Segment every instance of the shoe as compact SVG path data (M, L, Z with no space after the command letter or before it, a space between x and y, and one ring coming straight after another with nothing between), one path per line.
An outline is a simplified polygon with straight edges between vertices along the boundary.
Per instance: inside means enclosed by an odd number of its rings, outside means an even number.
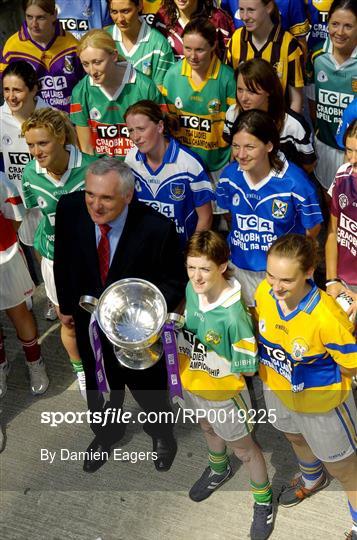
M330 481L325 472L324 471L321 478L313 488L311 489L306 488L304 484L303 479L301 474L297 474L293 479L289 486L283 486L280 493L278 497L278 504L284 507L288 507L293 506L300 503L304 499L309 497L315 493L323 489L329 485Z
M49 380L47 375L45 366L44 362L42 358L34 362L26 362L29 370L30 377L30 381L31 393L34 395L40 395L46 392L48 388L49 384Z
M157 458L158 459L154 460L155 467L159 472L167 471L170 469L176 455L177 451L177 445L176 440L172 437L169 438L153 438L153 452L157 453Z
M47 304L45 308L44 315L45 319L51 321L55 321L58 317L57 318L57 313L54 305L48 298L47 300Z
M6 361L0 364L0 398L4 397L7 391L7 377L10 369L10 365L8 361L6 359Z
M214 472L209 466L206 468L201 476L192 487L189 492L189 496L192 500L196 502L200 502L206 499L217 489L225 482L230 479L233 473L229 464L225 472L221 474Z
M348 533L345 533L346 539L347 540L357 540L357 532L356 530L352 530Z
M85 372L83 371L78 371L77 373L76 371L78 386L79 390L82 396L85 400L87 400L86 389L86 383Z
M273 509L272 504L262 504L254 503L254 511L252 523L250 531L250 538L253 540L264 540L268 539L273 529L274 524L273 521Z
M86 451L86 457L83 466L83 470L88 473L94 473L105 464L108 460L111 453L111 445L107 443L102 441L96 437L95 437L88 447Z

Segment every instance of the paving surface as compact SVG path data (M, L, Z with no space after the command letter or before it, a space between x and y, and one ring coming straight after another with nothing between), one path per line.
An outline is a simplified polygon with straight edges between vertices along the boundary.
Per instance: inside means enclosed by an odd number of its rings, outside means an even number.
M201 504L193 503L187 496L188 490L206 465L207 454L204 441L197 426L179 422L176 427L179 450L171 471L159 474L150 459L135 462L135 452L151 452L151 440L137 423L129 425L124 439L117 445L116 461L112 456L107 464L94 474L83 473L80 453L85 450L93 437L86 423L71 423L75 415L86 411L85 402L78 392L71 369L61 346L57 324L44 321L41 317L44 305L43 285L36 290L34 308L38 319L43 351L51 381L50 388L44 396L35 398L30 395L22 351L14 332L3 313L0 318L6 337L6 351L12 367L9 377L8 392L0 404L2 409L1 420L6 429L7 445L0 457L1 489L1 540L27 539L140 540L162 539L181 540L188 538L195 540L242 540L248 538L252 507L246 472L236 459L233 463L236 472L232 480ZM278 510L272 539L309 539L342 540L350 522L345 495L334 480L329 487L297 507ZM283 437L270 426L261 424L256 431L256 436L264 451L276 496L282 484L287 482L296 471L294 457ZM55 412L66 414L68 422L53 426L41 422L42 414ZM126 409L136 414L136 404L128 395ZM57 452L52 464L41 458L41 448L43 458L50 452ZM131 452L131 461L123 461L124 452Z

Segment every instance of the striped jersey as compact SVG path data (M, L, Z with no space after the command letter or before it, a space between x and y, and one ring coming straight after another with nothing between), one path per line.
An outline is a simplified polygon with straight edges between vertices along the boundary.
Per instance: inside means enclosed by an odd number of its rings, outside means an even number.
M298 233L305 234L306 230L311 228L323 221L317 195L314 187L304 172L296 166L285 160L281 172L271 170L268 176L257 184L253 184L245 172L240 170L239 166L235 161L228 165L222 172L216 191L217 204L222 208L230 212L232 216L232 222L229 240L232 261L237 267L253 271L264 271L266 267L266 254L273 241L284 234L289 233ZM281 153L280 158L285 158Z
M280 80L284 90L286 92L288 85L299 88L304 87L304 82L302 68L303 54L298 42L289 32L283 31L279 23L273 27L265 45L258 51L253 42L251 32L248 32L245 27L238 28L233 35L229 43L227 51L227 61L235 70L240 63L255 58L261 58L273 65Z
M119 28L115 25L111 25L106 29L114 40L117 49L120 55L133 65L133 67L154 81L157 87L161 88L166 71L175 63L174 55L171 47L164 36L157 30L150 27L144 20L141 25L136 44L128 51L123 43L122 34Z
M2 172L0 172L0 265L8 261L14 256L18 249L17 236L12 221L22 221L25 212L21 198L14 184L7 179L6 175Z
M179 119L180 127L177 137L181 143L189 147L198 154L209 171L215 171L220 169L229 161L230 153L230 147L222 138L225 114L229 106L235 103L236 87L233 70L222 63L214 54L205 79L199 86L195 84L191 77L192 73L192 68L185 59L175 64L165 75L162 91L168 105L169 111Z
M317 45L322 45L328 36L328 31L327 27L328 23L328 13L332 4L333 0L305 0L306 9L311 26L311 27L307 42L309 51L313 50Z
M107 0L56 0L56 5L58 12L58 18L61 25L64 30L73 34L78 40L87 32L92 29L101 29L105 26L109 25L112 21L109 13Z
M195 155L172 138L163 158L162 164L155 172L150 168L145 155L135 148L130 151L124 160L131 168L135 177L135 188L137 199L152 207L175 222L177 232L179 236L182 248L184 248L187 240L195 231L198 219L196 208L201 206L214 199L210 180L201 163Z
M71 93L73 88L84 74L80 61L76 54L78 42L73 35L62 30L57 22L54 38L44 47L33 41L28 31L26 23L22 25L19 31L11 36L6 42L3 49L0 64L0 73L4 70L7 64L21 60L29 62L34 68L37 73L40 83L39 96L50 106L69 112Z
M351 369L357 368L357 345L353 333L353 326L345 313L331 296L322 291L311 281L311 290L300 302L296 309L286 317L275 299L269 283L265 280L258 286L255 297L259 331L260 378L279 398L289 409L303 413L323 413L331 410L345 401L351 389L351 378L341 373L340 366Z
M178 334L178 348L180 364L180 373L182 385L185 389L208 400L219 401L230 399L245 387L245 380L240 373L256 371L258 365L257 346L254 334L251 318L241 300L240 285L236 279L230 280L231 289L224 291L215 303L208 306L202 306L200 296L194 291L190 282L187 284L186 293L185 325L183 331Z
M154 83L147 77L133 68L130 63L125 62L121 63L125 71L122 83L118 88L114 95L108 94L106 90L99 85L95 84L89 75L85 76L73 89L71 101L70 116L72 122L78 126L89 126L91 133L91 140L94 151L97 156L108 155L124 159L129 150L134 146L129 137L124 115L128 107L140 100L149 99L157 103L162 103L162 98Z
M25 204L26 208L32 208L39 207L43 215L35 234L34 245L41 255L53 261L54 251L55 225L55 218L57 203L62 195L81 190L84 188L84 181L86 169L91 162L96 160L96 157L81 153L77 147L70 145L67 148L70 153L68 168L59 181L54 179L47 171L47 169L41 167L36 159L27 164L23 173L23 191Z

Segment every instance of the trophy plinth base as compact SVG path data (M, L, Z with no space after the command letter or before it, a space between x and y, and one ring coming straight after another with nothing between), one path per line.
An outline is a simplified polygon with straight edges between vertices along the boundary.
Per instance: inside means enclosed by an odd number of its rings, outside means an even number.
M125 349L114 346L114 352L120 364L127 368L137 370L141 370L146 369L151 367L157 363L161 357L163 353L163 347L161 341L154 342L154 344L147 348L139 350L133 350Z

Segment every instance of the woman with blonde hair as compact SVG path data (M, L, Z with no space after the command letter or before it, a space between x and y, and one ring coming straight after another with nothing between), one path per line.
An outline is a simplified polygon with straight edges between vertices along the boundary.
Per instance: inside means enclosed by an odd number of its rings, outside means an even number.
M34 159L26 165L23 174L22 183L25 206L29 208L39 207L43 216L35 233L34 246L41 256L41 269L47 295L55 306L58 314L58 303L53 273L53 267L56 207L60 197L64 194L83 189L85 172L87 167L95 158L81 153L76 146L76 136L75 131L66 114L55 109L46 108L35 111L22 125L22 134L25 138L30 152ZM61 334L63 344L68 353L79 380L83 384L84 374L82 365L77 351L74 328L62 325ZM85 392L85 384L79 388Z
M76 51L87 75L73 88L71 103L71 121L75 124L80 147L83 152L97 156L106 155L114 156L123 159L133 145L129 139L124 117L125 110L132 104L142 99L150 99L158 103L162 103L162 98L154 83L147 77L138 71L129 63L125 61L118 61L118 52L113 38L104 30L90 30L81 40Z

